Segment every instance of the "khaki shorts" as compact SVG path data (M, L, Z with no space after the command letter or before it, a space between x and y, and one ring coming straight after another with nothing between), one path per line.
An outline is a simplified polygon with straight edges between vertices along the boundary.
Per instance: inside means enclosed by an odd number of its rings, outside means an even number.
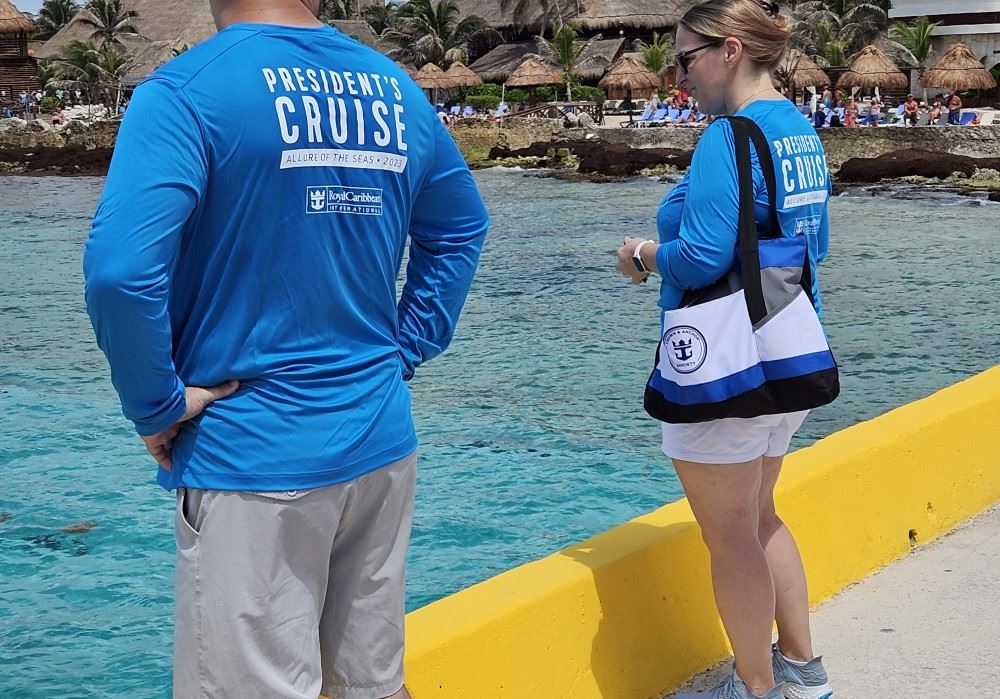
M809 411L746 418L729 418L689 424L674 424L662 423L662 451L668 457L696 463L715 464L731 464L748 462L762 456L773 457L783 456L787 453L792 437L804 421Z
M415 454L352 481L310 491L264 493L179 489L176 514L176 601L174 698L315 699L321 693L335 699L377 699L395 694L403 685L404 573L412 519L416 458Z

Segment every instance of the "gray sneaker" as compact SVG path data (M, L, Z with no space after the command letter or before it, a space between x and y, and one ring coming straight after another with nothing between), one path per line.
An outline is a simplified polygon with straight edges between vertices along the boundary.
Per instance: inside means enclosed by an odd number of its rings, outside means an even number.
M780 682L772 690L762 697L755 697L734 671L729 677L713 689L707 692L681 693L676 694L674 699L784 699Z
M823 666L821 657L817 657L803 665L797 665L789 662L781 653L777 644L773 644L772 657L773 672L776 681L781 686L786 699L827 699L833 695L833 690L829 683L827 674Z

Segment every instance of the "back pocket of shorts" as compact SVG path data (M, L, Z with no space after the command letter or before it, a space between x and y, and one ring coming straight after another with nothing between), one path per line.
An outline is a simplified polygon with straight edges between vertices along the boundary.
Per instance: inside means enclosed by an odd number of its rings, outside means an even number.
M193 494L186 488L179 488L175 516L175 532L177 547L183 549L193 547L197 542L199 535L199 531L196 525L202 498L201 493Z

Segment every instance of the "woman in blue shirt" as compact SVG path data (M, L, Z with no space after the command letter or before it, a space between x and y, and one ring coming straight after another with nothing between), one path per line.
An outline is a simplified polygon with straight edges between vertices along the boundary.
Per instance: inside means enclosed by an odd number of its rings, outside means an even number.
M735 672L711 692L679 695L682 699L747 699L751 697L821 699L833 694L821 662L814 654L811 642L806 579L795 540L774 509L773 490L792 436L805 419L806 412L685 424L662 424L664 454L672 459L711 555L715 599L735 655ZM778 5L764 0L710 0L689 10L679 24L676 43L679 84L690 86L704 113L745 116L761 127L770 145L776 172L778 220L784 236L807 235L815 306L821 311L814 265L825 257L829 227L827 208L831 182L820 139L791 103L774 89L770 74L786 50L790 23L778 13ZM722 118L710 126L700 140L687 175L664 199L657 214L658 242L628 237L618 252L618 271L639 284L653 271L662 277L659 304L662 310L677 309L686 290L709 286L734 265L739 213L739 193L732 127ZM756 218L762 231L769 220L768 194L756 153L752 156ZM780 639L772 648L772 623L776 620Z

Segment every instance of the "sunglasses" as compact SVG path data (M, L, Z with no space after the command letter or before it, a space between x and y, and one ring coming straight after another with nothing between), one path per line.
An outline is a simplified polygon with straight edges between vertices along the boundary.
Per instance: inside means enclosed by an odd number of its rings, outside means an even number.
M684 72L687 73L691 64L693 55L705 49L720 46L724 41L717 40L686 51L675 54L675 64Z

